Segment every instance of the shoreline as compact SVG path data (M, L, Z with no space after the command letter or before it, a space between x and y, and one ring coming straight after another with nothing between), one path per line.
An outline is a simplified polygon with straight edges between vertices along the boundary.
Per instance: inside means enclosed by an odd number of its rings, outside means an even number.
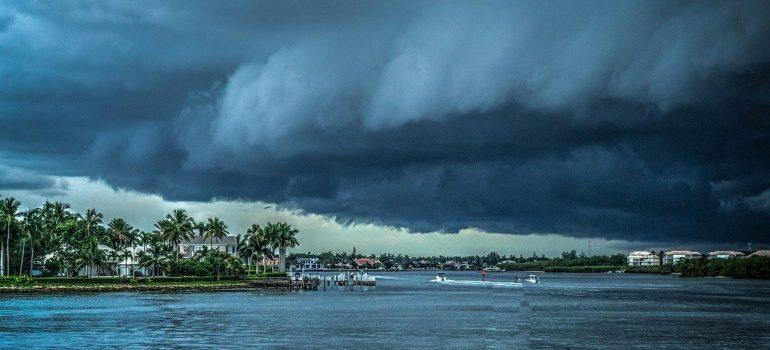
M237 290L251 289L256 290L263 290L263 288L256 288L245 282L210 283L212 284L153 284L147 285L125 284L87 285L51 285L7 286L0 286L0 294L13 293L46 293L69 292L104 292L135 291L139 292L156 291L214 291Z

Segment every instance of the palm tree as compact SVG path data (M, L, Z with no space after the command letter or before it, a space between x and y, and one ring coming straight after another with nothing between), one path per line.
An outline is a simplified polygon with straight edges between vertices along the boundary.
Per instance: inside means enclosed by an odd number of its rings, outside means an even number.
M267 246L265 250L265 254L271 259L275 257L275 252L278 235L277 225L268 221L265 226L261 229L264 236ZM271 271L273 271L273 266L271 263Z
M29 230L30 252L29 276L33 275L35 252L35 248L41 243L43 231L43 223L42 218L40 214L40 210L37 210L38 215L34 216L31 225L28 217L25 221Z
M167 256L170 252L169 246L165 245L165 242L162 236L158 235L147 235L148 240L144 244L149 244L149 247L139 253L138 258L139 264L143 267L152 269L152 276L156 276L159 272L159 267L167 262Z
M213 253L213 240L215 237L218 241L225 237L228 233L227 226L217 217L213 218L210 218L206 224L204 234L204 238L210 238L210 245L209 254ZM219 280L219 268L220 264L216 264L217 270L217 280Z
M252 224L250 228L246 232L246 249L250 252L249 257L249 261L253 255L258 259L266 255L268 250L271 245L265 232L258 224ZM266 265L263 265L264 272L266 272ZM255 272L256 274L256 267Z
M178 262L179 254L179 246L182 241L188 240L193 236L194 220L188 216L185 210L181 209L175 209L172 213L167 215L165 219L160 221L155 225L158 231L166 242L172 243L175 247L175 261Z
M113 249L118 250L125 250L126 248L131 247L131 254L122 254L121 257L125 259L131 257L132 265L134 260L134 252L138 234L138 230L135 229L122 218L114 218L108 223L107 231L109 239L113 246Z
M22 245L21 250L21 254L19 270L19 275L22 275L24 262L24 251L26 243L29 243L30 251L30 265L29 274L32 275L34 256L34 248L39 242L42 229L41 210L37 208L26 211L28 212L24 213L24 219L22 227L22 237L21 241Z
M11 227L16 223L16 216L19 216L18 209L21 203L12 197L11 197L0 200L0 221L4 224L6 229L4 251L3 250L3 244L0 239L0 261L2 261L0 269L4 275L10 275L10 261L9 257L10 253L9 247L10 245Z
M59 202L52 202L46 201L40 209L41 213L42 227L41 236L39 237L40 247L46 252L56 252L56 250L61 249L61 230L67 221L73 218L73 215L69 212L70 204Z
M88 277L91 277L91 266L95 263L101 261L103 257L103 253L101 249L99 249L99 244L102 243L105 237L102 223L105 216L95 210L97 209L88 209L85 216L81 216L79 231L82 244L80 251L83 257L84 262L89 263L86 266Z
M147 250L147 245L152 242L153 237L153 233L144 231L140 231L138 235L138 240L142 245L143 250Z
M108 223L107 230L109 240L113 247L116 250L130 246L136 238L136 230L122 218L114 218Z
M284 272L286 263L286 252L287 248L291 248L297 246L299 243L295 236L300 232L287 223L283 222L276 223L268 223L265 230L270 238L273 247L279 249L279 271Z
M210 241L210 250L213 249L213 239L221 240L223 238L228 234L228 230L226 225L217 217L209 218L205 226L203 233L204 238L208 238Z
M85 216L80 216L79 226L78 229L81 240L80 254L81 254L83 262L86 263L88 278L91 274L91 266L95 263L101 261L103 253L99 248L99 244L104 240L104 229L101 225L103 221L103 214L99 213L94 209L88 209Z

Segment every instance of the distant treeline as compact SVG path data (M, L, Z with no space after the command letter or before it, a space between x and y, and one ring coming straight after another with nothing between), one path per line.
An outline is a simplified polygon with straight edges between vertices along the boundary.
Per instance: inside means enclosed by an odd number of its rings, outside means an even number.
M681 273L683 277L717 277L721 276L726 277L750 279L770 279L770 257L758 256L754 257L731 259L689 259L682 262L676 266L676 271Z
M586 273L616 271L621 270L627 273L663 274L679 273L684 277L726 277L748 279L770 279L770 257L756 257L725 259L715 259L701 258L684 260L676 265L667 264L660 266L626 266L624 255L614 255L609 257L588 257L573 259L556 258L545 261L539 261L520 263L500 264L500 267L509 270L539 270L547 272L581 272Z
M626 267L626 256L622 254L594 256L577 255L573 252L564 252L560 258L547 259L527 262L505 263L497 265L501 268L508 270L538 270L552 272L603 272L613 270L622 269Z
M502 255L495 252L491 252L483 256L478 255L462 256L413 256L401 254L384 253L380 254L340 253L327 252L317 253L308 252L304 253L293 253L289 255L289 262L301 257L306 258L318 258L320 263L328 267L336 267L341 264L349 263L358 258L364 258L377 259L387 270L399 265L405 269L414 268L450 268L445 264L449 262L466 264L472 269L479 269L490 266L497 266L510 270L543 270L548 267L581 266L621 266L626 264L626 255L620 254L608 256L595 256L589 257L573 250L568 252L562 252L561 257L551 258L533 251L532 256L525 257L521 255Z

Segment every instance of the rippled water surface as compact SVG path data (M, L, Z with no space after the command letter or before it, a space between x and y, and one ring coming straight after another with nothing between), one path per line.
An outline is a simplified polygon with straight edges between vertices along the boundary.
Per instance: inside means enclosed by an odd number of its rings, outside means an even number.
M449 272L450 284L431 283L434 273L378 273L378 285L374 289L331 287L325 291L292 293L245 291L166 293L120 292L78 294L0 294L0 348L181 348L363 348L656 348L770 348L770 282L721 279L689 279L667 276L584 274L541 274L542 284L519 287L509 284L516 273L499 273L488 277L494 284L468 283L480 279L479 273Z

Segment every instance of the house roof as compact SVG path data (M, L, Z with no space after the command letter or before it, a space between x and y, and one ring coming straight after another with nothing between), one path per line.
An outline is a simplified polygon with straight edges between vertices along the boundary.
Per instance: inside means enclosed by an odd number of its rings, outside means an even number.
M712 251L714 252L710 252L709 255L744 255L744 253L736 251Z
M648 251L634 251L630 253L629 256L647 256L656 255Z
M670 251L664 253L667 255L702 255L698 252L682 250L674 250L676 251Z
M758 250L748 256L751 257L756 256L760 256L769 257L770 255L770 250Z
M188 240L180 243L184 245L201 244L203 245L208 244L212 244L211 240L202 236L196 236ZM236 240L236 236L226 236L221 239L213 239L213 245L235 245L237 244Z

